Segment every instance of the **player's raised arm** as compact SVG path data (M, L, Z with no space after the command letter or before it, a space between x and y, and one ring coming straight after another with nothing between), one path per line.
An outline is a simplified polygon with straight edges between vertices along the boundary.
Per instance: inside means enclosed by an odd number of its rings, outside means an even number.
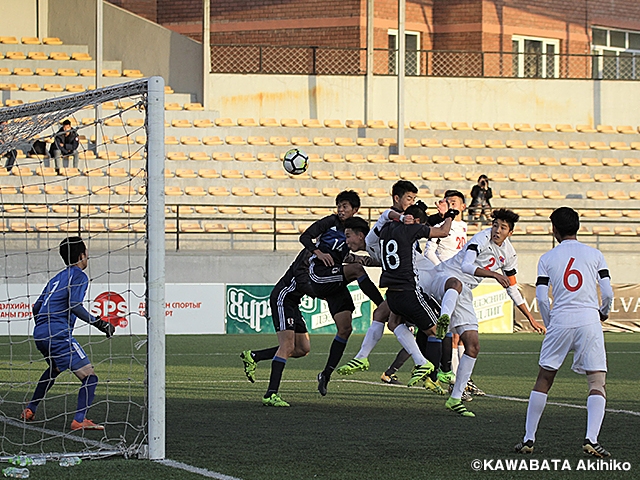
M449 209L445 214L444 221L440 226L436 227L430 227L430 233L428 238L444 238L448 236L450 232L452 221L459 213L456 209Z

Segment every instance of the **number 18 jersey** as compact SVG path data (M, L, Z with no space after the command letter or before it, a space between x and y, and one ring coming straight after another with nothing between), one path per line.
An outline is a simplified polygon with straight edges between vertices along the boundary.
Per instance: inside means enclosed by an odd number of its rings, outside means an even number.
M538 265L538 277L537 284L548 282L552 287L553 303L550 314L550 324L555 326L572 327L584 325L587 318L594 319L595 324L599 321L597 315L575 315L580 311L590 310L594 312L598 310L599 306L597 287L598 279L603 275L608 276L608 268L603 255L599 250L588 246L576 240L565 240L540 258Z

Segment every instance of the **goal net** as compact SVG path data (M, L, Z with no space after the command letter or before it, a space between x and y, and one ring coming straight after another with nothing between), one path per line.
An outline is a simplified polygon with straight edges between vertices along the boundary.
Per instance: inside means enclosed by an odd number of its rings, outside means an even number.
M52 459L68 456L112 456L164 458L164 81L158 76L0 110L0 154L4 163L0 167L0 383L0 461L16 455L44 455ZM79 380L68 369L61 373L38 406L34 418L28 421L21 414L31 401L39 380L49 365L33 339L34 322L32 308L48 281L66 267L58 251L61 240L80 235L87 247L89 284L83 303L87 311L117 327L114 336L108 340L104 334L77 318L73 334L92 364L99 380L87 418L105 427L103 431L73 430L71 424L78 408ZM73 137L77 135L77 149L73 152Z

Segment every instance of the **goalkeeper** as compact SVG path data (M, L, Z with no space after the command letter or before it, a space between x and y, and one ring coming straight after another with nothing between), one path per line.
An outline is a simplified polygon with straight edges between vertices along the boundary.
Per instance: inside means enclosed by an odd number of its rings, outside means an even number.
M72 335L76 317L96 327L109 338L114 334L115 327L102 319L92 316L82 305L88 285L88 277L83 271L88 265L87 247L79 236L65 238L60 244L59 252L67 267L56 275L49 281L33 307L35 322L33 335L37 348L43 355L49 367L42 375L37 385L31 401L22 413L21 418L26 421L34 421L38 405L61 372L70 369L82 383L78 396L77 409L71 424L71 430L104 430L104 426L97 424L86 418L86 414L93 401L98 379L84 350Z

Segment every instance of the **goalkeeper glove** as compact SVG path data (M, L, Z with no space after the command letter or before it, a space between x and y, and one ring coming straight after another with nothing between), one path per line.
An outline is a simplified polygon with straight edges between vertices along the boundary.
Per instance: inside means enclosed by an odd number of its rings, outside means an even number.
M444 219L451 218L452 220L456 218L460 212L458 210L450 208L444 215Z
M105 333L106 337L109 338L114 334L115 330L115 326L114 326L110 323L105 321L100 318L98 318L98 320L91 324L94 326L99 330L104 333Z

